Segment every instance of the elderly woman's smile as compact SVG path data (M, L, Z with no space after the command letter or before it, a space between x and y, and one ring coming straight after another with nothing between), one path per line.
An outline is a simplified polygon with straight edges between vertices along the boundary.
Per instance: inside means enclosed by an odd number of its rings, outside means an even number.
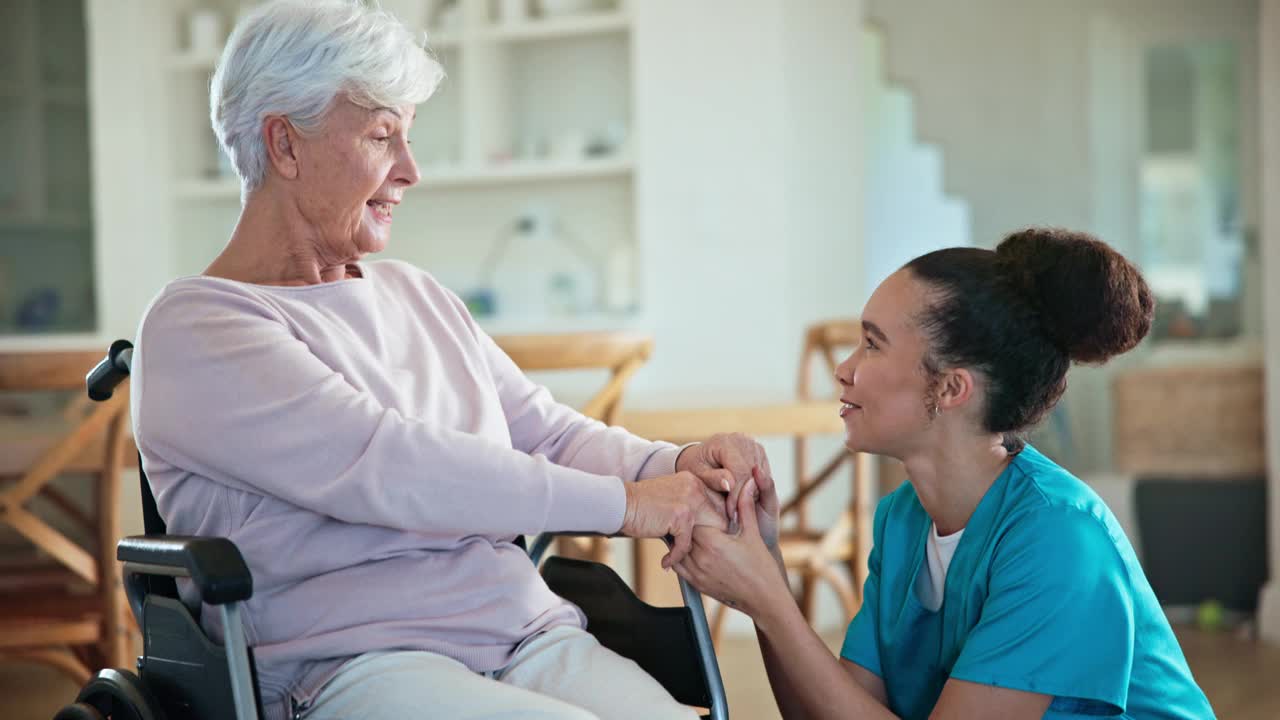
M366 204L373 210L373 214L376 221L381 223L390 224L392 220L392 206L399 201L372 199Z

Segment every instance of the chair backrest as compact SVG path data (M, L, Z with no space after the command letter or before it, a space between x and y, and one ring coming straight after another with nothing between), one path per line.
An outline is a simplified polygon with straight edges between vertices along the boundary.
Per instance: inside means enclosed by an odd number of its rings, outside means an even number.
M860 341L862 332L860 320L856 317L818 322L806 328L804 343L801 355L797 381L797 398L804 400L819 398L831 398L833 390L839 389L833 382L824 384L819 392L815 395L811 381L812 365L815 355L823 360L828 371L828 379L832 378L840 361L839 354L843 351L852 351Z
M653 341L650 336L638 333L602 331L560 334L518 335L502 335L492 338L524 372L600 369L610 371L610 379L581 409L583 414L611 425L615 424L621 408L622 395L629 380L648 360L652 353Z
M61 427L43 427L33 430L18 429L12 437L0 438L0 446L6 461L0 467L0 475L20 475L19 487L8 489L6 499L11 503L20 503L41 491L54 476L63 471L89 471L118 472L123 448L127 441L126 417L128 406L127 398L116 398L87 410L77 396L63 413ZM28 352L0 354L0 392L38 392L83 390L86 370L102 357L99 353L74 351ZM51 445L46 446L52 435L62 435ZM31 446L43 448L37 455L30 450ZM35 428L38 423L25 422L26 428ZM23 467L12 467L13 462L19 462Z
M102 359L102 353L98 351L52 351L48 352L23 352L0 354L0 390L83 390L86 372Z
M797 397L803 402L817 399L830 400L838 396L840 387L833 379L842 354L852 351L860 341L862 332L860 320L855 317L818 322L806 328L797 376ZM809 438L798 433L793 440L794 475L797 488L796 495L783 504L782 513L795 516L797 529L808 530L807 498L827 481L851 455L846 451L839 451L816 473L809 472ZM812 379L816 359L821 360L827 372L826 381L816 389Z

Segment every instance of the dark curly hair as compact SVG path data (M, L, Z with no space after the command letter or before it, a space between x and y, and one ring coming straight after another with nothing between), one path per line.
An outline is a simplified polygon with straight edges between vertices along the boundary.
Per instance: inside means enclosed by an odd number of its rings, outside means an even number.
M1060 229L1030 228L1008 235L994 251L974 248L951 248L928 253L909 262L905 268L930 288L925 308L917 319L930 344L923 363L933 394L936 379L944 367L968 367L986 377L988 386L983 417L986 431L1003 434L1005 447L1015 453L1025 445L1021 435L1038 423L1063 395L1070 362L1100 364L1135 347L1150 330L1154 309L1153 294L1138 270L1119 253L1089 234Z

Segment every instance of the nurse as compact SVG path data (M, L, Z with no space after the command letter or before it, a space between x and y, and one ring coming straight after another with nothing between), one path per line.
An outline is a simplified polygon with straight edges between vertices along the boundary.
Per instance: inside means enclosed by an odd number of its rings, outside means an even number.
M894 457L904 462L910 480L879 503L862 607L849 625L838 660L807 624L790 594L777 545L778 500L772 480L761 474L746 484L738 500L739 533L695 529L692 553L673 567L704 592L752 616L777 704L786 718L1115 718L1204 720L1214 713L1196 682L1130 544L1110 510L1085 484L1022 439L1062 396L1071 362L1097 365L1136 346L1150 329L1154 304L1151 291L1135 267L1098 239L1065 230L1028 229L1009 236L995 249L951 248L920 256L882 282L864 307L862 343L838 369L847 448Z

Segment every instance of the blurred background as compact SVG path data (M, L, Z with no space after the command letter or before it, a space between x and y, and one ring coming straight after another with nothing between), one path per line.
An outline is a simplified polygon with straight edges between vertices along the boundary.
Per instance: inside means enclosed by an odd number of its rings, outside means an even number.
M485 329L498 336L619 333L652 339L652 353L627 382L621 424L661 428L687 420L686 435L738 429L763 435L785 495L813 481L815 458L841 454L825 352L841 353L838 325L855 317L878 282L913 256L947 245L991 246L1026 225L1058 225L1095 233L1139 264L1158 296L1157 325L1139 349L1102 368L1075 368L1066 397L1031 440L1099 491L1123 523L1218 713L1223 718L1280 718L1280 586L1266 583L1280 559L1280 423L1265 423L1280 407L1280 0L1244 0L383 0L382 5L425 34L448 77L419 113L412 137L424 179L398 209L390 255L424 267L460 295ZM79 418L74 393L36 392L3 368L41 363L41 353L103 350L112 338L132 337L147 303L170 278L200 273L229 236L239 210L239 185L209 128L208 81L230 27L253 3L230 0L0 0L0 493L20 482ZM848 458L792 521L799 548L834 571L796 573L812 622L835 645L855 607L871 507L902 480L900 468L875 458ZM123 533L141 532L136 475L126 469L118 494L96 492L93 467L69 466L32 514L92 553L96 539L82 517L108 504ZM728 614L718 644L735 718L776 717L748 620ZM0 640L0 706L18 703L10 717L44 717L74 694L75 683ZM8 524L0 501L0 572L1 619L23 617L38 597L28 591L32 558L64 561L67 554ZM601 373L578 370L537 375L564 401L580 405L600 386ZM631 552L612 553L623 575L638 577ZM825 537L844 548L825 559L812 554Z

